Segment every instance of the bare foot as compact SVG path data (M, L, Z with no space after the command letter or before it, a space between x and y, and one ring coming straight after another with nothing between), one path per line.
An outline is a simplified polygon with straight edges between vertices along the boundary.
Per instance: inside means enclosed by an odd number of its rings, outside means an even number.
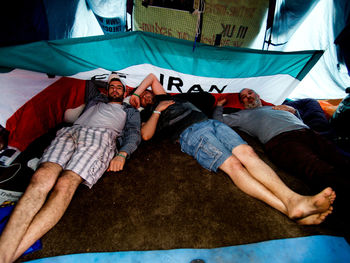
M328 215L332 213L333 208L331 205L330 208L326 211L322 213L317 214L313 214L298 220L296 222L301 225L316 225L320 224L325 220Z
M289 205L288 213L290 218L295 219L303 219L311 215L317 214L321 214L329 210L330 207L333 203L336 197L335 192L329 186L322 191L318 194L313 196L301 196L291 201Z

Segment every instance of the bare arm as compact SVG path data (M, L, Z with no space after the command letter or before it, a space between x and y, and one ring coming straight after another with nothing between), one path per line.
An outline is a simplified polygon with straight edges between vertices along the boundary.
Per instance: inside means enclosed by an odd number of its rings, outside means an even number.
M130 103L133 107L138 108L140 107L140 98L139 96L149 87L151 87L152 91L155 95L159 95L166 94L166 93L163 87L157 78L154 74L150 73L141 83L137 89L135 90L130 99Z
M127 152L120 151L122 152L119 152L117 156L116 156L111 160L108 168L107 171L114 171L114 172L123 170L124 165L127 157L128 156Z
M171 105L175 103L175 102L171 100L166 100L168 101L161 101L158 105L155 110L147 121L148 122L143 123L141 129L141 136L143 140L149 140L154 136L159 118L162 111L169 107ZM156 113L159 112L161 113Z
M295 115L296 115L297 111L296 109L290 106L286 105L277 105L273 107L271 107L275 110L282 110L287 111Z
M287 111L293 114L298 118L303 121L303 120L298 110L291 106L287 105L276 105L278 106L274 106L273 109L278 110L282 110Z

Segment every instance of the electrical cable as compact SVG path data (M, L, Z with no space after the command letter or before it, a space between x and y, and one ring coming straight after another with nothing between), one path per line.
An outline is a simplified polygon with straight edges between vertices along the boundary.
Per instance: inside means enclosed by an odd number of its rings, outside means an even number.
M12 164L8 166L4 166L0 165L0 168L7 168L12 167L16 165L19 165L19 167L15 173L10 177L4 180L0 181L0 184L8 181L15 177L15 176L19 171L21 168L21 164L19 163L15 163L13 164Z

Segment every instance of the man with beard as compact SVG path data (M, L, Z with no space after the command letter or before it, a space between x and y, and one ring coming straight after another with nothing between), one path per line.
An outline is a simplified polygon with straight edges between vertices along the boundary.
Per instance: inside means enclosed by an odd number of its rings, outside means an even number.
M340 152L334 144L319 134L310 129L298 116L298 112L292 107L286 105L268 106L263 106L260 97L254 90L248 89L244 89L240 91L239 97L245 109L229 114L223 114L223 106L226 102L225 99L219 100L213 115L214 119L221 121L233 128L237 128L258 139L264 146L266 153L275 164L294 174L307 182L310 188L315 191L318 191L324 187L329 186L333 188L337 194L337 200L334 205L335 211L343 215L348 214L348 196L350 181L349 174L350 168L349 159Z
M60 220L68 206L78 186L84 182L90 189L106 171L119 171L123 169L127 157L135 151L141 140L140 135L140 117L139 112L129 105L122 102L125 96L125 86L114 72L109 76L108 85L108 96L102 94L97 90L87 90L87 94L90 98L82 115L75 121L71 127L64 127L58 131L56 137L45 151L40 161L40 165L32 177L29 185L16 206L0 238L0 262L13 262L27 250L32 244L46 233ZM117 139L120 146L119 152L117 146Z

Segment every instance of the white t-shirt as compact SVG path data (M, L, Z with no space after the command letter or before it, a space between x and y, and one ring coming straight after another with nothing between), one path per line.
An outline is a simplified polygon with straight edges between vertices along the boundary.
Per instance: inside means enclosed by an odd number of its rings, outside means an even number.
M123 105L116 103L104 103L100 102L86 110L74 123L80 125L90 127L99 127L111 129L117 132L118 135L120 135L125 125L126 119L126 113L123 108Z

